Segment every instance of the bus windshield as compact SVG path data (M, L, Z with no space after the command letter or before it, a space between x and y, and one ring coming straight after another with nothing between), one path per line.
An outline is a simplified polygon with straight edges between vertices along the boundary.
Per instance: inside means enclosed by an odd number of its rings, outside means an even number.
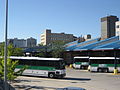
M65 69L65 62L63 60L59 60L61 61L56 62L55 67L56 65L56 69Z

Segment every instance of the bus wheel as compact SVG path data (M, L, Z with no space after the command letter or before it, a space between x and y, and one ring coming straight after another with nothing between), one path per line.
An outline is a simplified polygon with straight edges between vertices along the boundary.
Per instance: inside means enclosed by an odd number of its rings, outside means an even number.
M48 77L50 78L54 78L54 73L49 73Z
M99 68L98 67L97 72L101 72L103 71Z

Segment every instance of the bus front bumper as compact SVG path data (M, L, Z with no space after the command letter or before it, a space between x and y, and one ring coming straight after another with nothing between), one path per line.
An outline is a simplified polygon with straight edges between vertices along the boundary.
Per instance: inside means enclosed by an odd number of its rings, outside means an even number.
M56 74L55 77L62 78L66 76L66 73L62 74Z

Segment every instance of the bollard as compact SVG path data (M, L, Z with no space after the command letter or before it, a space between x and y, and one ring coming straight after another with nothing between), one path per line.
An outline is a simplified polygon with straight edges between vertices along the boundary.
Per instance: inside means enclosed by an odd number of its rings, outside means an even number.
M90 64L88 67L88 71L90 71Z
M118 73L118 69L114 69L114 75L117 75Z
M69 67L72 68L72 64L70 64Z

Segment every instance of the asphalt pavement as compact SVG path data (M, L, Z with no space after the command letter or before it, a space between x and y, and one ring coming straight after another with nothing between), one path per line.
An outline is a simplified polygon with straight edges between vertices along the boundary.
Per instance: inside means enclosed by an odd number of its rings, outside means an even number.
M23 76L19 76L13 84L12 82L12 86L17 90L55 90L59 88L72 87L78 87L83 88L87 90L120 90L120 75L114 75L111 73L92 73L85 70L76 70L71 68L67 68L66 71L67 74L65 78L61 79L52 79L44 77L35 77Z

